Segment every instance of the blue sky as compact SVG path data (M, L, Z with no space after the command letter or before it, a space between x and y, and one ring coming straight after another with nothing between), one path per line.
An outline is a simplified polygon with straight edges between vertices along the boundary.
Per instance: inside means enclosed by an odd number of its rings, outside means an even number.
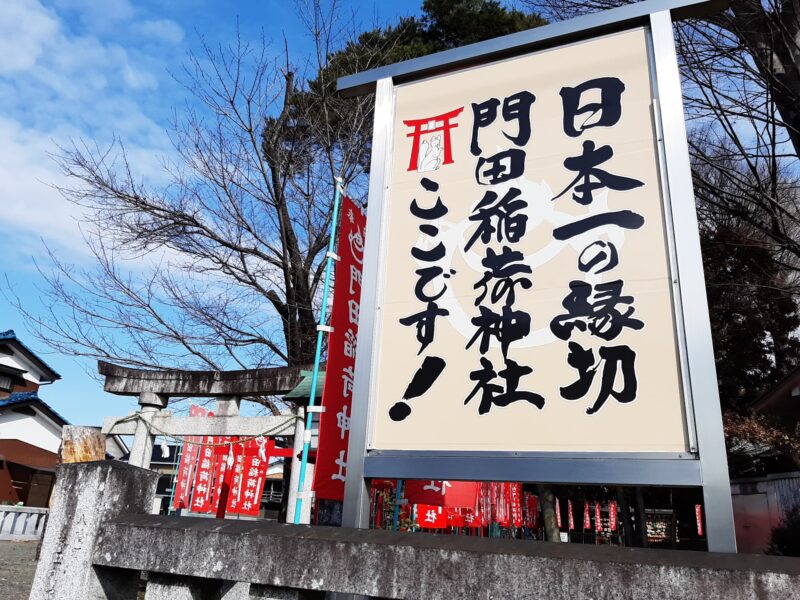
M179 72L188 52L198 47L201 36L213 44L233 40L238 25L243 39L258 39L262 32L281 49L285 35L293 61L301 62L311 46L291 0L3 0L0 20L0 224L3 239L0 272L20 298L35 311L39 304L37 261L46 266L45 243L64 261L79 267L89 261L80 228L80 213L52 187L66 181L48 154L75 138L106 145L116 136L123 142L142 176L158 178L160 158L171 153L167 130L172 112L185 104L189 97L170 75ZM51 353L27 333L24 321L4 296L0 295L0 330L11 329L60 373L64 379L41 391L41 397L74 424L99 424L104 415L123 414L136 406L131 400L103 393L100 384L89 375L95 370L94 362ZM417 14L420 2L379 1L342 3L342 14L356 13L356 21L366 26L393 21L398 15Z

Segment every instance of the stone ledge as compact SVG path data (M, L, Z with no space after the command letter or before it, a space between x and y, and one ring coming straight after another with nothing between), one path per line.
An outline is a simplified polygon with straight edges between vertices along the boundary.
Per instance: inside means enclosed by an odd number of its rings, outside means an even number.
M615 598L641 600L702 597L735 600L773 598L800 599L800 559L762 556L601 547L467 537L286 525L262 522L143 516L120 517L103 525L92 560L96 565L246 582L301 589L364 594L378 597L420 600L461 598L492 599L543 597L553 600L583 598Z

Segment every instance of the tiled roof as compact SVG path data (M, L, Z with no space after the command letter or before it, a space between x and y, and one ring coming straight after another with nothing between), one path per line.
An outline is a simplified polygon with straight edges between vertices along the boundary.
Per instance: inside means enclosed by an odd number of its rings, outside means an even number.
M285 399L296 400L308 400L310 396L312 379L312 372L303 370L301 373L302 379L296 387L284 396ZM319 398L321 397L325 382L325 370L320 370L318 374L318 378L315 397Z
M15 343L33 362L38 364L39 368L45 371L49 371L52 380L54 381L62 378L59 374L28 347L16 336L15 331L11 329L6 331L0 332L0 341L10 341Z

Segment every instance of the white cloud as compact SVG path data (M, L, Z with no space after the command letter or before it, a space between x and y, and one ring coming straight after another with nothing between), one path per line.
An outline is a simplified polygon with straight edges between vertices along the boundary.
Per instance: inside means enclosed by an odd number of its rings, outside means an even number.
M39 3L34 0L7 0L0 11L0 67L0 76L11 74L29 69L33 67L41 55L47 40L52 38L58 30L59 26L57 21L52 14Z
M104 147L117 136L122 139L137 172L150 179L161 177L158 158L171 152L168 138L158 120L169 113L169 102L160 88L167 77L165 57L142 46L122 45L115 36L109 41L86 24L76 31L58 10L79 11L81 23L90 23L100 12L117 21L133 19L133 10L127 1L56 0L52 11L37 0L4 0L0 14L0 96L0 200L0 226L4 231L5 254L0 260L0 267L14 264L9 253L19 256L40 255L43 251L41 237L52 247L78 258L86 253L78 224L81 213L51 186L68 183L48 153L57 151L57 145L68 145L70 139L83 138ZM151 25L151 35L177 39L182 30L169 27L170 20Z
M95 30L101 29L116 22L131 19L134 15L133 5L127 0L54 0L54 4L59 10L76 12L82 22L88 27Z
M183 41L185 35L183 29L174 21L166 19L159 19L157 20L147 20L134 23L133 30L141 35L155 40L172 44L177 44Z
M41 255L43 250L40 238L46 238L49 244L58 247L72 255L79 255L84 252L77 227L75 207L65 201L52 185L64 184L63 176L47 155L53 146L51 139L40 132L27 129L12 119L0 118L0 179L3 183L0 193L0 216L5 232L4 237L14 239L14 244L6 245L6 252L13 251L19 261L25 253L27 257Z

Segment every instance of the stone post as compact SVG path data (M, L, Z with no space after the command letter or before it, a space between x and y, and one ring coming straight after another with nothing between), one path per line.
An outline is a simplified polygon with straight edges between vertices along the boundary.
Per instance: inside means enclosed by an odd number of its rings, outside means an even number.
M58 469L52 505L29 600L136 600L139 583L139 572L105 568L92 567L92 555L97 535L102 523L121 514L147 514L150 509L159 474L116 461L64 464Z
M139 403L141 407L141 419L136 421L136 428L129 458L129 464L149 469L155 438L150 431L149 425L154 415L167 406L169 397L151 392L142 392L139 396Z
M286 523L294 523L294 518L301 465L300 456L304 447L305 425L305 410L301 407L297 407L296 412L298 418L295 422L295 428L292 463L288 494L287 514ZM303 499L300 524L310 524L311 507L313 499L307 497ZM308 464L304 484L304 492L309 495L314 475L314 464Z
M105 459L106 446L106 438L98 428L66 425L62 428L61 463L75 463L95 461L101 461Z

